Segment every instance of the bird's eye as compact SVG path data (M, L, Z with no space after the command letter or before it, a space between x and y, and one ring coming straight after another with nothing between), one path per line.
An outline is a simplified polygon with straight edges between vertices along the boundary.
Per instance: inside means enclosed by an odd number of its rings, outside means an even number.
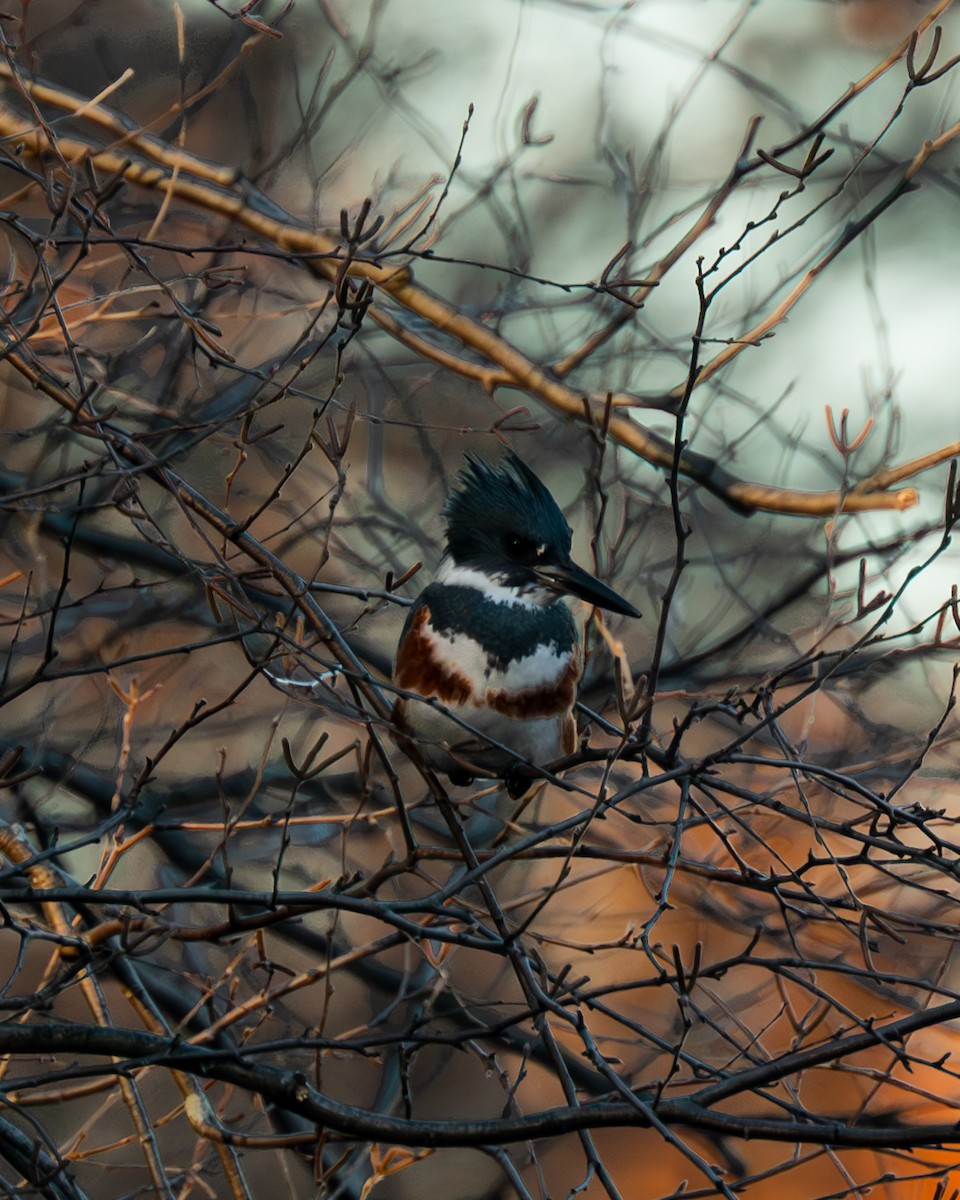
M503 540L504 548L512 559L519 561L532 561L537 555L537 546L531 539L515 534L505 534Z

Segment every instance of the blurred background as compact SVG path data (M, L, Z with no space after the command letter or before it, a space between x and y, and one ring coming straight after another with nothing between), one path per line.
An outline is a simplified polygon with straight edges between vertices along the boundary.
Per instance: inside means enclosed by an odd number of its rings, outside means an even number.
M948 1143L956 1120L957 730L952 704L960 622L950 532L960 508L951 462L960 445L952 354L960 315L959 24L950 3L695 0L626 3L289 0L285 3L30 0L0 16L2 359L0 363L0 774L4 1107L0 1112L0 1191L9 1196L654 1197L947 1197L959 1183ZM393 737L390 668L403 618L443 554L442 504L469 449L492 463L512 448L543 477L574 528L574 556L642 609L643 621L588 617L580 752L518 805L494 783L461 790L427 778ZM307 1108L280 1093L287 1070L310 1086ZM173 1061L181 1044L210 1054Z

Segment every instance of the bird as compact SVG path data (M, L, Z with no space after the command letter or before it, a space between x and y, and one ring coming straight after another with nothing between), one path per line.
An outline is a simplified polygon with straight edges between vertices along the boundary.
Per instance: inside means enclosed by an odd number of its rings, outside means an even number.
M583 628L562 598L573 595L594 606L636 619L642 615L634 605L571 560L572 531L550 491L528 465L512 451L495 466L469 452L443 510L446 527L445 553L435 578L412 603L400 635L392 678L398 692L393 714L396 727L414 742L423 760L461 787L479 778L507 780L511 795L520 795L531 786L529 773L523 783L523 767L542 767L574 751L578 737L574 712L584 665Z

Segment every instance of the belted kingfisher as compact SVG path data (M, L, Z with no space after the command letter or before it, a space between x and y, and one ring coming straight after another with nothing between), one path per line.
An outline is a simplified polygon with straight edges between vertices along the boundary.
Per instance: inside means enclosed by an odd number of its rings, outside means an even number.
M427 586L410 609L399 642L393 676L396 687L427 699L399 697L393 714L398 727L414 738L425 760L460 786L477 777L509 776L521 759L542 766L576 749L575 709L583 662L582 628L560 596L569 594L616 613L639 618L638 609L570 559L572 532L551 493L529 467L512 452L496 467L469 454L445 506L446 552L435 582Z

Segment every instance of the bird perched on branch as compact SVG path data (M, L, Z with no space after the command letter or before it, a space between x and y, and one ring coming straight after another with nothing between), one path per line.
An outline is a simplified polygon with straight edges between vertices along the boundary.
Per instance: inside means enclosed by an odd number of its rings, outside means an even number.
M436 581L427 586L410 609L398 645L393 680L399 689L416 695L398 697L394 713L397 726L414 739L424 759L460 786L477 777L509 777L524 761L541 767L576 748L575 708L583 666L583 629L561 597L570 594L598 607L635 618L641 615L633 605L571 560L572 532L551 493L527 465L512 453L494 467L470 454L445 505L446 551Z

